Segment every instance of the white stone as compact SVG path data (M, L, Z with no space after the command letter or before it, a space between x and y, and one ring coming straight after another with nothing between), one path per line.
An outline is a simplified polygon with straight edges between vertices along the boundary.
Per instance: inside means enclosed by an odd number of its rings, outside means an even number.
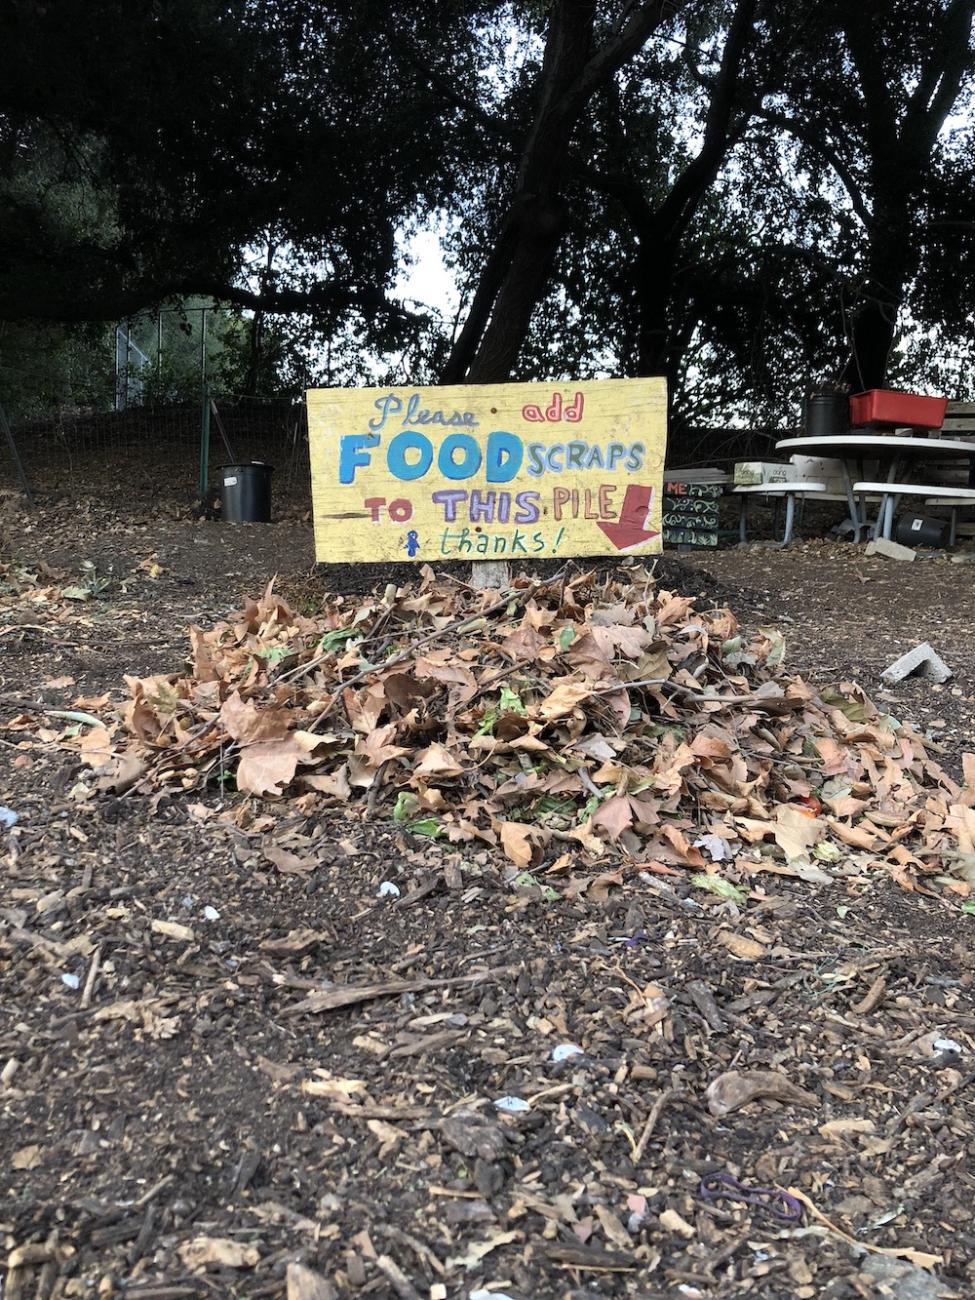
M926 641L909 651L886 668L881 675L887 681L894 683L901 681L915 673L933 682L942 683L952 678L953 673Z
M884 557L901 561L914 561L917 553L911 548L903 546L893 541L882 538L877 538L868 544L865 551L866 556L880 555Z

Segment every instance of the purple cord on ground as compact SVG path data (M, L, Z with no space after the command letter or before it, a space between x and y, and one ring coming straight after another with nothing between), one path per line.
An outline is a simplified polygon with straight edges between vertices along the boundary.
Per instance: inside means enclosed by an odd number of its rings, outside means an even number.
M791 1223L801 1220L803 1209L801 1202L795 1197L781 1189L764 1187L750 1187L728 1174L714 1173L702 1179L699 1189L699 1197L708 1201L727 1199L740 1202L761 1210L780 1222Z

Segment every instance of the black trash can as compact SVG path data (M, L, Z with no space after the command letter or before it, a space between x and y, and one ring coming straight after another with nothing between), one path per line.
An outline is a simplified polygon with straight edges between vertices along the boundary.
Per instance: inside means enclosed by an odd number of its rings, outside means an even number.
M222 519L229 522L251 522L266 523L271 521L271 477L273 466L260 462L219 465L221 487Z
M811 394L805 398L804 420L805 434L810 437L820 437L847 432L850 428L849 398L847 394L835 393Z

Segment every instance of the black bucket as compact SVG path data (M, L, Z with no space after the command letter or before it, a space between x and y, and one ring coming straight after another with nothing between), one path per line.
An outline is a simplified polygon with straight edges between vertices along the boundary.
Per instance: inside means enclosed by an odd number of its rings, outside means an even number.
M845 394L819 394L807 396L805 400L804 423L806 435L812 437L824 437L849 431L850 427L849 396Z
M900 544L911 547L941 547L945 545L948 525L945 520L931 517L915 515L909 513L899 516L893 538Z
M222 517L224 521L239 523L245 522L266 523L271 522L271 477L273 466L259 462L223 465L218 467L221 478Z

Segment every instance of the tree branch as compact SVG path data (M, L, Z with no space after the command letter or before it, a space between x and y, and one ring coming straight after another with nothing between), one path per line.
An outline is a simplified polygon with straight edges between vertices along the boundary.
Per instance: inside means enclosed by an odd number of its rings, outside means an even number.
M620 29L592 55L565 98L572 103L585 102L607 79L615 74L647 41L654 32L686 7L688 0L644 0L627 19Z
M379 289L359 289L335 283L322 283L306 289L278 289L257 293L230 282L205 276L183 278L137 285L131 288L104 292L90 298L75 294L63 297L59 294L33 295L29 302L0 293L0 319L17 320L29 318L70 322L89 320L121 320L167 300L199 295L213 298L215 302L276 314L327 311L335 313L358 311L375 316L382 315L405 323L417 321L417 316L400 305L389 301Z
M912 135L917 141L917 147L928 155L943 123L957 98L965 72L975 66L975 59L970 46L972 19L975 12L975 0L952 0L944 19L938 43L930 55L909 101L901 136L905 140Z
M676 180L660 209L658 218L667 237L679 238L718 171L729 144L731 117L739 85L743 59L753 34L757 0L738 0L725 43L718 72L714 81L707 113L701 149Z
M775 110L758 107L753 111L756 117L782 129L812 149L833 169L849 196L852 208L865 226L869 228L872 218L872 214L863 199L862 190L852 171L838 153L827 141L822 131L813 128Z

